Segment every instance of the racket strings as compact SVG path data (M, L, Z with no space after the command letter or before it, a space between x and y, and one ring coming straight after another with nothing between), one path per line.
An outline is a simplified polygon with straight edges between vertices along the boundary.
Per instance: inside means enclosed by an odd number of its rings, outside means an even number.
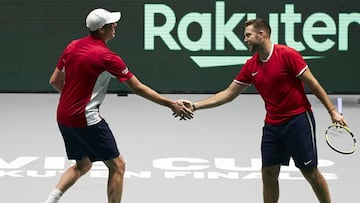
M327 131L327 141L329 145L337 151L339 151L345 153L352 153L356 147L356 141L351 132L345 127L343 127L338 125L334 125L330 127L329 127Z
M350 154L354 152L356 150L357 146L356 138L355 137L352 133L348 126L344 126L339 124L335 122L327 129L325 135L327 144L334 150L340 153L345 154ZM340 97L338 98L337 99L337 108L339 113L342 114L342 98Z

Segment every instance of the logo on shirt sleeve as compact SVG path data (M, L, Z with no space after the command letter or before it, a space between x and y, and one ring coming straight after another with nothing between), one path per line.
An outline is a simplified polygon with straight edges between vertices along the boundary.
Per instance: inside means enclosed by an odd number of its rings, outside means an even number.
M129 73L129 69L126 67L125 69L121 71L123 75L124 74L125 75Z

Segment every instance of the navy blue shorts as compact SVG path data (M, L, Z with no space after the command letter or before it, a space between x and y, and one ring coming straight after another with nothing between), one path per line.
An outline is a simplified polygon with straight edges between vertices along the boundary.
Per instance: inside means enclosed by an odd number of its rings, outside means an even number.
M273 125L265 124L263 128L263 134L261 146L262 158L262 163L263 167L267 167L281 164L282 165L289 165L290 157L293 159L296 167L302 169L317 167L318 162L316 142L315 131L315 120L312 112L305 112L294 117L284 124L278 125Z
M120 154L118 150L116 142L114 137L108 125L104 119L102 121L94 125L83 128L70 128L59 124L59 128L61 132L65 145L67 155L68 159L79 160L88 157L92 162L97 161L104 161L112 159L118 157Z

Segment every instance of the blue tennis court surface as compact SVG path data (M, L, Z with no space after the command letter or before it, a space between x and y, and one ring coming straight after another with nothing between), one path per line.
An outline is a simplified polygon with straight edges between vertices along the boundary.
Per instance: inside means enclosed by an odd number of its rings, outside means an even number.
M120 97L114 94L108 94L101 108L102 114L109 124L117 140L120 151L127 161L127 168L122 203L262 203L262 194L260 148L261 130L265 113L262 100L257 94L241 95L231 103L213 109L197 111L193 120L187 121L179 121L173 118L169 109L152 103L136 95ZM39 203L45 200L48 194L53 188L61 175L72 163L66 159L62 139L57 128L55 116L58 94L0 94L1 109L0 126L1 135L0 152L0 203ZM317 134L320 170L328 181L332 197L334 203L360 202L359 183L360 154L358 150L353 155L341 155L331 150L325 143L324 133L330 121L327 111L313 95L308 95L313 107L317 124ZM62 198L62 203L86 202L91 203L107 202L106 196L107 168L97 161L90 172L79 180ZM309 185L295 167L291 166L282 168L280 176L280 203L317 203L316 198ZM355 135L360 136L360 106L357 102L358 95L329 95L334 102L338 96L343 98L343 112ZM191 100L198 100L211 95L188 95L170 94L165 96L175 99L185 98Z

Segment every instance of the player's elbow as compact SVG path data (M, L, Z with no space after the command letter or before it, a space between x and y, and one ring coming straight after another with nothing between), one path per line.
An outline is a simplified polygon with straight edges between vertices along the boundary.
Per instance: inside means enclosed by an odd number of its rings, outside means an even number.
M59 86L61 82L60 81L53 78L50 78L49 81L49 85L53 87L55 87Z
M223 91L223 99L224 103L228 103L232 101L240 94L242 90L235 88L234 89L231 85L230 87Z
M49 80L49 84L50 86L54 86L56 84L56 80L54 78L50 78Z
M143 95L145 91L145 90L144 86L145 87L143 84L139 84L137 85L131 86L130 88L133 93L139 95Z
M51 76L49 80L49 84L55 88L56 89L62 89L63 84L64 86L64 81L65 77L64 72L63 72L56 68Z
M53 87L53 88L59 92L61 92L63 88L64 82L63 80L59 81L61 80L57 80L53 78L50 78L49 83L49 85Z
M142 83L134 76L135 77L133 77L126 82L126 85L130 88L133 93L139 95L143 95L143 94L148 88L147 86Z

